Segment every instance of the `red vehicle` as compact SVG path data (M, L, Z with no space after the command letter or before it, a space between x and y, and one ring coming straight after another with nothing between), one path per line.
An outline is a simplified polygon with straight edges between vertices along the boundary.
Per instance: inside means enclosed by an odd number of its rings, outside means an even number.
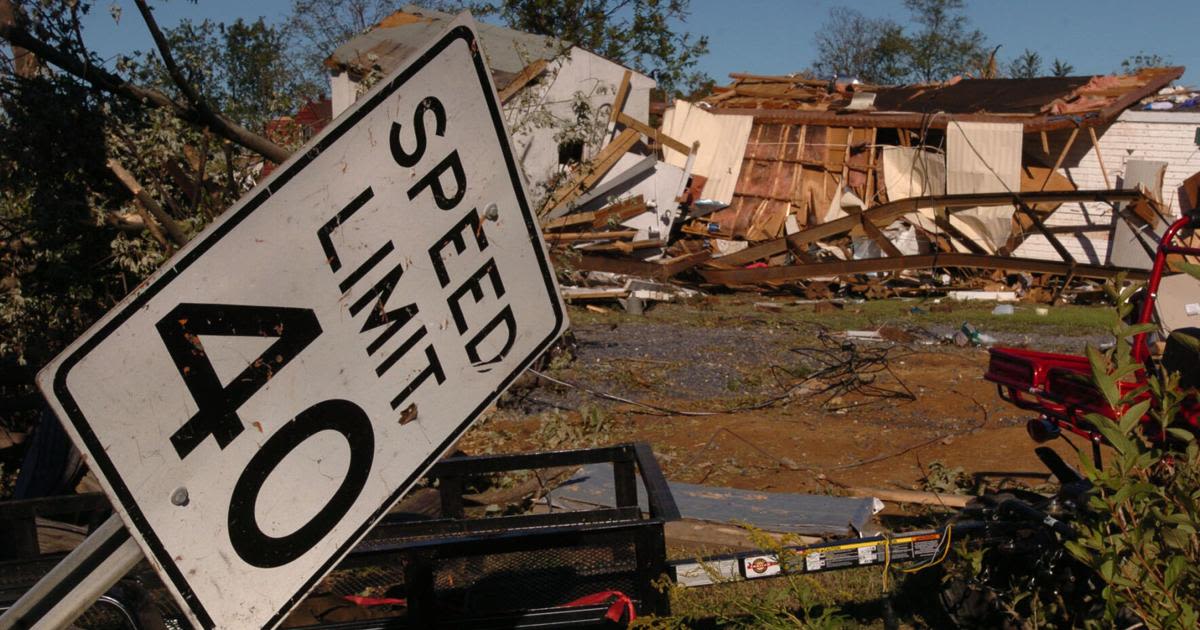
M1002 398L1021 408L1037 412L1039 417L1029 422L1027 429L1034 440L1044 442L1058 436L1064 430L1081 436L1092 442L1095 459L1099 462L1100 434L1086 417L1090 413L1097 413L1116 420L1126 409L1109 407L1100 392L1091 382L1091 370L1087 357L1041 352L1016 348L998 347L990 350L990 359L985 378L995 383ZM1135 309L1137 323L1154 322L1156 304L1169 254L1200 256L1200 248L1174 243L1181 231L1200 229L1200 212L1180 219L1169 226L1158 247L1147 287L1141 294L1141 302ZM1185 385L1195 386L1200 378L1200 368L1193 353L1180 343L1170 339L1161 357L1152 356L1148 333L1135 335L1132 345L1133 359L1148 366L1154 361L1160 361L1170 369L1183 372ZM1180 412L1183 420L1200 433L1200 400L1194 395L1186 399ZM1144 385L1144 380L1120 383L1121 393L1126 394ZM1143 427L1153 438L1157 432L1144 416ZM1141 400L1152 395L1144 390L1137 398ZM1143 369L1137 373L1137 379L1145 379L1146 373Z

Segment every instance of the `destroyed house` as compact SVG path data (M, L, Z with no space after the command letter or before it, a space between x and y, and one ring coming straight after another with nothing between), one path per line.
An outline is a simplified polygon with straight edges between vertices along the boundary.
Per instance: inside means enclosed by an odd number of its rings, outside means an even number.
M1196 205L1187 194L1190 176L1200 170L1195 93L1169 86L1184 73L1177 67L1144 69L1132 75L1001 79L956 79L938 84L891 87L833 83L790 76L731 75L734 82L693 103L677 101L664 112L661 130L624 129L586 172L604 175L563 189L544 210L543 226L552 245L575 250L577 268L665 278L694 269L708 283L734 285L805 283L849 278L927 283L916 272L955 270L935 277L976 287L1018 274L1058 295L1074 279L1101 279L1149 267L1157 235L1176 217ZM657 193L658 205L679 203L677 216L663 219L666 231L597 229L574 217L626 216L618 204L649 197L618 183L631 180L657 160L654 169L674 168L684 175L675 200ZM633 150L615 145L625 134L641 131L646 143ZM621 159L604 155L611 147ZM633 220L617 223L634 229Z
M1168 163L1171 176L1162 182L1163 209L1178 215L1177 189L1200 165L1194 142L1195 128L1186 115L1175 114L1179 123L1130 143L1129 125L1145 122L1143 116L1167 116L1130 110L1183 74L1181 67L1144 71L1136 76L1015 79L967 79L936 86L877 87L852 85L830 90L827 82L736 74L734 83L696 104L679 103L667 116L663 132L687 142L689 125L736 129L733 146L746 146L741 155L725 154L718 168L697 166L696 174L711 176L702 195L731 206L712 215L703 229L732 238L762 240L781 236L788 223L796 229L890 201L925 195L1115 188L1142 183L1157 194L1159 186L1128 178L1125 170L1146 161ZM1109 242L1115 226L1109 209L1088 201L1035 209L1063 246L1082 262L1104 264L1110 261ZM1037 258L1058 257L1055 248L1012 214L1012 206L951 216L949 222L990 254L1015 239L1014 255ZM1184 137L1190 147L1167 142ZM689 123L695 115L709 123Z
M592 120L606 120L608 107L627 69L619 64L568 43L499 26L479 23L476 27L483 52L504 108L504 115L514 141L514 148L535 197L570 164L591 159L597 150L604 127L587 124ZM440 34L455 16L410 5L383 20L371 29L338 47L325 63L329 70L334 117L344 111L376 80L399 66L411 53ZM647 76L632 71L626 111L644 120L648 116L650 92L656 83ZM591 111L590 120L578 121L580 108Z

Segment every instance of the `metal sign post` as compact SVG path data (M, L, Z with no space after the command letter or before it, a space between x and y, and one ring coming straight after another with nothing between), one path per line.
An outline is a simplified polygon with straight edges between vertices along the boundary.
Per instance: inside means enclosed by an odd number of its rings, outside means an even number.
M274 627L566 327L566 319L535 216L529 208L488 69L468 16L412 57L217 221L40 373L38 383L91 466L130 533L196 627Z

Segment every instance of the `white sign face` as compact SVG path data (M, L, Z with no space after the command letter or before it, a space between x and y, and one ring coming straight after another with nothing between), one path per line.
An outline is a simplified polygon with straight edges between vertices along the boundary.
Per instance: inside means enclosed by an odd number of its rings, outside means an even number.
M380 85L221 218L39 374L39 383L143 549L198 627L238 628L275 626L495 399L564 330L566 320L535 216L530 212L490 77L471 28L459 24Z

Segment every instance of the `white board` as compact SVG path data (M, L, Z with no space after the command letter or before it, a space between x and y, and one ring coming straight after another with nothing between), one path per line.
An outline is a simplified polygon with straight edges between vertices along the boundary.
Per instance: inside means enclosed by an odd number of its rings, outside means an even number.
M488 71L467 18L418 53L226 213L40 373L37 381L142 548L197 627L274 627L567 325L535 216L530 212Z

